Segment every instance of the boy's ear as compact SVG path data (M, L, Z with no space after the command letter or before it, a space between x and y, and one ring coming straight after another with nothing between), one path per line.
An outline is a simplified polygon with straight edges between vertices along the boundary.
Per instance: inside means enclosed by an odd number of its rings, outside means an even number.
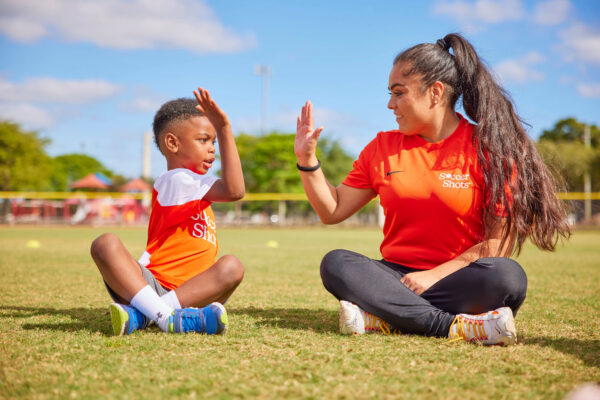
M175 153L178 151L179 143L177 136L170 132L167 132L163 137L163 143L165 148L168 152Z

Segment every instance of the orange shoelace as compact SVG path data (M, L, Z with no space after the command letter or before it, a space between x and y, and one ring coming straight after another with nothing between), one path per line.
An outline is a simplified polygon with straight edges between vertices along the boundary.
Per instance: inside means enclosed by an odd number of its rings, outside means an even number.
M487 340L488 338L484 328L484 320L475 320L463 317L464 316L457 315L454 319L450 327L450 338L454 340L478 341ZM452 333L453 327L455 327L455 331ZM471 333L474 337L469 337Z
M392 332L387 322L376 316L369 313L365 312L365 331L370 332L376 331L380 330L382 332L386 335L390 335Z

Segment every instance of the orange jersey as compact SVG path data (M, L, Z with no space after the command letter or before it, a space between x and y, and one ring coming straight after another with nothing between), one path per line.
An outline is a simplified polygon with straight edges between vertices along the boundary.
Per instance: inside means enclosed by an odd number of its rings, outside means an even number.
M442 142L430 143L417 135L409 136L397 131L380 132L363 150L342 184L357 188L371 188L378 194L385 214L384 237L380 250L385 260L418 269L431 269L457 256L484 239L483 208L483 175L472 140L474 126L459 115L460 121L456 131Z
M211 176L201 175L186 169L178 168L166 172L155 181L152 199L152 210L149 223L147 246L138 263L149 269L160 283L168 289L174 289L194 276L206 270L214 264L218 249L215 220L210 203L203 198L217 179Z

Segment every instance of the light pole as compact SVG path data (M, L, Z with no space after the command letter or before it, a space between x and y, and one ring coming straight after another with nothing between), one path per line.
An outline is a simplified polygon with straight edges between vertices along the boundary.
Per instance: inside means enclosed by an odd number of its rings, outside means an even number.
M271 75L272 71L270 67L266 65L259 65L254 67L254 73L261 76L261 97L262 101L261 110L261 133L266 135L267 131L267 118L268 96L268 77Z
M584 220L587 222L591 222L592 214L591 188L591 173L589 165L588 168L584 175L584 198L585 196L584 205ZM584 144L587 150L591 148L591 141L590 126L586 124L584 128Z

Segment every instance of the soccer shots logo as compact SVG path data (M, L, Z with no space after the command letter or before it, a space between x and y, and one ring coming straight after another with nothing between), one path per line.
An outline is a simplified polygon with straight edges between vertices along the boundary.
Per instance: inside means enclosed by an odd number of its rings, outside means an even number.
M444 172L440 174L438 179L442 181L442 188L467 189L471 187L472 183L470 179L470 174L454 174Z
M192 236L197 238L201 238L209 242L214 245L216 244L216 240L215 229L216 228L215 221L206 214L207 213L203 211L196 215L191 217L192 220L197 221L193 226Z

